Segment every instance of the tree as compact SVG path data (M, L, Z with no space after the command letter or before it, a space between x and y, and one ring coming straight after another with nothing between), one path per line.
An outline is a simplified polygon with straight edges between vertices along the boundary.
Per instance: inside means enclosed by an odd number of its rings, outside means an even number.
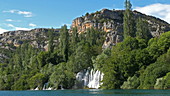
M128 77L127 81L125 81L121 87L123 89L136 89L139 85L140 84L139 79L135 74L133 77Z
M68 30L66 25L65 25L61 28L60 35L60 47L61 53L63 56L63 60L66 61L68 60L68 51L69 47L68 49L69 45L69 35Z
M133 37L135 37L135 31L136 33L135 26L135 22L134 18L133 13L131 10L132 5L131 5L130 1L128 1L126 0L125 3L126 11L125 9L123 20L123 24L124 34L124 38L127 38L128 36Z
M53 52L54 48L53 42L54 38L54 29L52 29L48 31L49 39L48 46L48 50L51 54Z
M28 81L29 85L31 89L35 89L37 86L40 90L41 89L43 88L43 84L44 84L46 80L46 76L45 75L41 73L37 73L37 74L31 77Z
M48 61L47 59L49 58L48 54L49 56L48 52L41 52L37 55L38 67L40 68L46 65L47 64L48 64L47 60Z
M77 27L74 27L73 30L71 37L71 43L69 44L71 48L69 52L72 51L76 51L75 50L77 46L76 46L79 41L78 32L78 31ZM70 52L72 53L74 52Z
M72 42L73 44L77 44L78 42L78 31L76 26L74 29L73 27L72 38Z
M144 89L149 89L154 87L154 85L157 85L156 82L157 79L164 76L169 72L170 72L170 58L169 60L170 56L170 50L169 48L168 52L160 56L155 63L151 64L148 66L147 67L144 71L140 76L140 84L139 88Z
M146 21L142 20L142 18L139 18L137 22L137 26L136 24L137 29L136 36L138 39L143 39L148 40L152 37L151 36L149 29L148 24Z
M96 38L97 40L94 28L89 28L91 29L87 29L87 38L88 36L87 41L91 44L89 45L94 45L96 42Z
M126 0L125 3L125 8L129 10L131 10L132 5L129 0Z
M50 83L54 86L53 88L59 89L59 87L63 87L65 89L72 88L72 87L74 84L75 76L73 72L67 70L66 66L68 65L64 62L65 63L61 63L54 67L56 68L54 68L55 70L51 75L49 79Z
M73 64L74 64L73 67L73 68L77 68L73 71L75 72L78 72L82 70L92 66L92 60L91 62L92 54L93 54L91 50L90 49L90 44L86 42L80 42L75 52L76 52L75 57L74 55L75 61Z

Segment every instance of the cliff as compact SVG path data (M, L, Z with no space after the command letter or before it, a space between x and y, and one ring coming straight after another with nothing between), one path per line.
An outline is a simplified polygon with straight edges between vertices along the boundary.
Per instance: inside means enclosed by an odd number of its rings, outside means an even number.
M48 31L52 29L40 28L36 28L38 29L33 29L29 31L18 30L16 31L9 31L2 34L0 34L0 47L1 51L0 52L0 62L2 62L5 60L3 59L8 59L9 55L9 54L6 53L12 53L12 51L13 51L18 47L25 42L29 42L34 48L38 48L42 50L47 51L48 49ZM54 29L54 32L57 37L58 34L60 29ZM57 45L58 40L54 40L54 41Z
M93 27L97 29L103 30L108 33L107 34L106 39L102 47L105 48L112 47L110 46L117 44L115 43L122 42L123 40L123 16L124 10L113 10L103 9L100 11L98 11L94 13L89 14L88 12L85 16L79 17L73 20L71 27L71 32L72 30L72 28L77 27L79 33L85 32L88 28ZM140 17L144 19L148 22L150 31L153 37L157 37L161 34L165 32L170 31L170 24L158 18L152 17L154 16L149 16L136 11L133 11L134 16L137 20L138 17Z

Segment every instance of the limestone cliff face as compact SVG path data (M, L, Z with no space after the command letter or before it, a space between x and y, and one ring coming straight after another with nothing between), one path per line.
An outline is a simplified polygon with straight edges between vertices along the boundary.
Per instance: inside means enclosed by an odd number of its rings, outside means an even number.
M106 39L103 45L103 48L107 48L112 46L119 42L123 41L123 10L113 10L103 9L100 11L98 11L94 13L90 14L86 14L85 16L79 17L73 20L71 28L71 32L72 30L72 28L77 27L79 33L85 32L88 28L93 27L97 29L103 30L108 33L107 34ZM170 25L166 22L157 18L150 16L148 16L139 12L135 11L133 11L134 16L135 18L140 17L141 17L147 21L148 22L150 31L153 37L161 36L160 35L160 34L165 32L170 31Z
M50 29L40 28L39 29L35 29L28 31L19 30L15 31L9 31L2 34L0 34L0 41L1 43L5 43L12 44L16 47L20 46L24 41L30 41L30 45L31 44L37 48L41 48L43 49L45 45L39 45L38 42L42 41L40 40L38 39L43 39L41 40L46 42L43 43L47 43L46 39L47 41L48 37L47 38L48 30ZM58 32L59 32L59 29L56 29L53 31Z
M73 21L71 28L76 27L78 28L78 32L81 32L79 33L86 31L86 29L90 28L91 27L92 27L104 30L104 31L108 32L114 29L116 29L117 26L121 26L120 25L122 22L123 18L120 18L123 16L122 12L124 11L117 10L119 11L114 11L106 9L102 9L104 10L98 11L95 13L90 14L86 14L86 16L81 17L77 18L74 20ZM114 21L119 21L117 22Z
M34 48L36 48L46 51L48 50L48 31L51 29L39 28L37 29L33 29L29 31L18 30L16 31L9 31L2 34L0 34L0 63L4 61L3 60L8 58L8 54L7 56L6 53L9 53L13 51L18 47L25 42L29 42ZM60 29L54 29L55 33L55 35L58 35L58 33ZM54 43L57 44L58 42L58 40L54 40Z

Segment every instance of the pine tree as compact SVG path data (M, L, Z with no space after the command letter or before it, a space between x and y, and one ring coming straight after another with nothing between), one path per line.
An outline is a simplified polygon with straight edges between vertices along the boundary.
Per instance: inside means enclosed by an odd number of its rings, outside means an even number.
M51 53L52 53L54 49L54 44L53 46L54 41L53 43L54 37L54 29L52 29L48 31L48 36L49 34L48 38L49 37L48 47L48 51Z
M124 25L123 23L124 33L124 38L127 38L128 36L133 37L135 37L135 31L136 33L135 26L135 22L132 10L131 11L132 7L131 9L132 6L130 2L131 1L127 1L127 0L125 2L125 7L126 9L124 13L124 19L123 17L124 22L123 20Z
M77 44L78 42L78 31L76 26L74 29L73 27L72 38L72 42L73 44Z
M125 3L125 8L129 10L133 9L132 8L132 5L129 0L126 0Z
M91 45L95 45L98 39L99 37L100 39L99 35L100 37L98 30L93 28L94 27L90 28L87 30L87 38L88 36L87 40L90 44Z
M63 60L66 61L68 60L68 54L69 40L69 35L68 30L66 25L65 25L61 28L60 35L60 47L61 53L63 57Z
M151 35L149 31L148 24L146 21L142 20L142 18L139 18L137 22L136 28L137 27L136 37L140 39L142 39L149 40L151 37Z

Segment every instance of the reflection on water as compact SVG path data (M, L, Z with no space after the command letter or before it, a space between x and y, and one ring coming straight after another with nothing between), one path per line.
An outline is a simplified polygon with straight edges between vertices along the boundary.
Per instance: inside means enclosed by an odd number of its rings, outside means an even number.
M170 96L170 90L134 90L136 89L132 90L100 90L94 89L91 89L87 90L76 90L66 91L67 94L76 94L74 95L78 94L85 95L83 96L88 95L103 96L123 96L121 95L126 96L138 96L136 95L143 96L168 96L168 95Z
M91 89L87 90L89 89L82 89L80 90L62 90L46 91L0 91L0 96L170 96L170 90L105 90Z

